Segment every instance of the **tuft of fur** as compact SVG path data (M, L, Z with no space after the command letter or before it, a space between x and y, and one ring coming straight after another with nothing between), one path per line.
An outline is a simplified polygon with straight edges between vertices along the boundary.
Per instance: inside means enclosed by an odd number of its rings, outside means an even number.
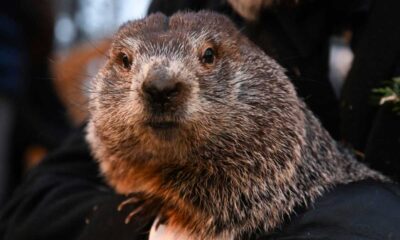
M127 194L140 192L150 199L160 199L161 212L170 225L200 239L242 239L255 232L270 232L281 224L284 218L293 213L295 207L307 206L333 186L370 178L379 179L385 178L356 161L351 154L339 147L298 97L292 84L278 64L239 32L228 18L215 13L202 11L197 13L178 13L169 18L161 14L151 15L144 19L127 23L120 28L113 41L109 60L93 81L90 99L90 119L87 129L87 139L107 181L119 193ZM185 87L172 109L162 114L151 111L141 86L156 70L164 72L162 76L180 81ZM206 66L201 60L202 52L211 45L216 51L215 63ZM176 122L178 127L171 129L154 129L149 122ZM121 64L121 52L132 58L132 64L128 69Z

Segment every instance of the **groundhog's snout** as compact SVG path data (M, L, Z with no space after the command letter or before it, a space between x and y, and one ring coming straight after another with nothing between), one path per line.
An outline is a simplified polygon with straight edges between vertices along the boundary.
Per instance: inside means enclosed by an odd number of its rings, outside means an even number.
M141 91L142 89L143 96L147 106L152 114L159 115L165 113L172 114L180 110L183 106L187 96L188 86L180 78L169 73L167 68L160 66L161 67L156 67L150 70L142 84Z

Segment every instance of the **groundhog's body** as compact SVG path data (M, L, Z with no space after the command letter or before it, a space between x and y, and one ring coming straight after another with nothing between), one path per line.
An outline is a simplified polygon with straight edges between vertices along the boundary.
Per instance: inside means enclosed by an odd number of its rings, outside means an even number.
M239 33L227 18L213 13L201 12L197 13L178 13L169 19L160 14L152 15L145 19L125 24L116 35L110 54L110 59L94 80L90 104L90 119L87 138L109 184L122 194L142 192L148 199L160 199L160 214L167 219L167 224L198 239L229 238L242 238L254 232L268 232L279 226L284 217L292 213L295 207L308 206L316 198L335 185L370 178L383 179L383 177L354 160L352 156L338 146L297 96L283 69Z

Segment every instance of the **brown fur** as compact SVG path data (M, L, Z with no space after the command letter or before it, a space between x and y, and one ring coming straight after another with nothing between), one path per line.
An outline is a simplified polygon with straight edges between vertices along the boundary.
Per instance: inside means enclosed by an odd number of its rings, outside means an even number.
M350 154L339 147L297 96L293 87L280 66L242 35L227 18L221 15L204 11L197 13L178 13L168 19L160 13L123 25L115 36L108 62L93 81L93 87L90 103L90 119L87 138L107 180L120 194L143 192L147 197L161 199L161 212L168 217L168 223L200 239L230 238L243 238L254 232L269 232L281 224L285 216L290 215L296 206L307 206L333 186L369 178L384 179L381 175L356 162ZM156 69L162 77L172 78L185 86L163 114L152 113L141 86ZM211 45L216 50L214 64L204 64L201 60L202 52ZM152 122L174 121L178 127L163 130L151 127ZM133 60L128 70L121 63L121 53Z

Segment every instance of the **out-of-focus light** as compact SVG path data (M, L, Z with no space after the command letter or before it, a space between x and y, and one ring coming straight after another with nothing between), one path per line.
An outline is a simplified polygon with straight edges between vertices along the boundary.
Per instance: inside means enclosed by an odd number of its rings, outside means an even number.
M58 49L62 49L69 47L78 42L96 41L96 40L111 36L118 28L121 24L127 21L144 17L150 4L151 0L78 0L74 1L62 0L56 2L60 4L55 27L55 37ZM63 7L68 10L74 10L67 13L63 9ZM73 1L77 6L73 7Z
M79 9L76 16L76 22L78 27L85 33L87 37L92 38L100 38L108 35L112 33L114 29L114 2L107 0L79 0Z
M336 96L340 96L341 89L349 71L350 71L351 65L354 57L349 45L342 39L337 37L331 39L330 56L330 70L329 74L331 83L335 92Z
M117 24L118 26L127 21L135 19L142 18L147 15L146 14L147 10L151 1L149 0L118 0L117 2L116 0L118 13L117 16Z
M61 15L57 20L56 22L55 29L55 36L57 41L61 44L66 45L72 42L74 39L76 35L76 30L74 24L72 20L69 16L65 15Z

